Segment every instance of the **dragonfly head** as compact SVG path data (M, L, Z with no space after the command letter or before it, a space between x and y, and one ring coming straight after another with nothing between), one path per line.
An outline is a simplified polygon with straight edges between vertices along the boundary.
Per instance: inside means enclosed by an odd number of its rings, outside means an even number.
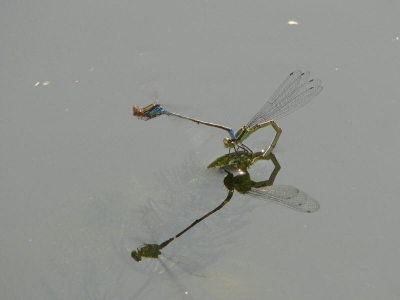
M133 116L142 117L144 113L142 108L141 110L139 107L135 105L135 107L134 105L132 109L133 111Z
M235 140L229 137L225 137L223 140L224 146L226 148L231 148L235 147L236 143Z
M141 255L139 254L139 250L135 251L132 251L131 255L134 260L138 262L140 262L142 259Z

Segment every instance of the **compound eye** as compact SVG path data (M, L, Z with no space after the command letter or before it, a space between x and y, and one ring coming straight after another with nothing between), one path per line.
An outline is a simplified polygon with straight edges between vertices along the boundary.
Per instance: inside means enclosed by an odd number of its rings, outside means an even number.
M138 116L139 117L143 115L143 111L141 108L140 110L138 106L133 106L132 111L133 109L133 114L134 116Z

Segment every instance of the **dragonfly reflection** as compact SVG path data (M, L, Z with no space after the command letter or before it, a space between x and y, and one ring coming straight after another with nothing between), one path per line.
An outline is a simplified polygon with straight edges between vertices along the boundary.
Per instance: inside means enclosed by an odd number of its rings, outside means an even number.
M136 265L140 270L140 272L149 275L148 279L136 291L132 298L133 299L143 298L144 294L149 292L149 287L155 278L163 278L169 280L174 294L178 299L191 299L186 287L179 280L185 278L180 276L189 274L198 277L204 277L202 270L207 262L198 262L183 256L175 254L169 254L160 251L174 239L172 238L160 244L152 243L145 243L135 250L131 252L131 257L136 261L141 263ZM149 200L146 205L141 207L140 222L138 229L146 234L146 239L152 241L156 241L164 219L158 212L158 206L154 201ZM167 293L168 288L161 290L161 293ZM146 262L141 262L145 258L149 258Z
M233 190L230 190L225 200L217 207L200 218L196 220L183 230L179 233L173 237L172 237L160 244L144 244L139 247L130 254L135 261L140 262L143 257L150 258L158 258L161 254L161 250L167 246L173 241L177 239L189 230L202 221L214 213L222 208L225 204L229 202L233 195Z
M314 198L292 186L284 185L272 185L276 176L280 169L280 166L273 153L265 157L262 152L252 153L242 151L236 153L224 155L216 160L207 167L209 168L224 167L226 174L223 182L228 191L227 197L223 200L221 204L200 218L196 220L183 230L176 235L159 244L143 244L131 253L132 258L139 263L143 257L150 258L158 258L161 254L161 250L177 239L189 230L225 206L231 199L235 190L242 194L247 194L259 199L274 202L298 211L309 213L319 210L319 204ZM249 167L261 160L271 160L275 167L268 180L261 181L257 182L252 180L248 171ZM233 167L239 170L239 175L235 175L227 169Z
M301 212L311 213L317 211L320 207L318 202L312 197L306 193L292 186L286 185L273 185L276 176L280 169L280 166L275 157L272 153L265 157L262 152L254 153L240 152L225 155L217 159L208 166L208 168L214 168L219 167L224 169L228 174L224 179L224 185L230 190L235 190L242 194L247 194L256 198L276 203ZM274 163L275 168L268 180L256 182L251 179L248 169L259 160L270 160ZM234 168L240 173L235 176L229 171L229 166Z

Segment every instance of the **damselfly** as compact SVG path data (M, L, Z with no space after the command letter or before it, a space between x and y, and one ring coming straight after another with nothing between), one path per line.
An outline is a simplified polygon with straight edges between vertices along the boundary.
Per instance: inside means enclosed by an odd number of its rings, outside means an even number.
M283 82L267 102L248 123L239 129L236 133L229 127L214 123L207 122L195 119L165 110L160 104L154 103L141 109L137 106L133 106L133 115L143 120L148 120L163 114L170 116L174 116L189 120L196 123L219 128L225 130L229 133L229 137L223 139L224 146L229 149L234 148L235 152L240 148L247 152L253 152L250 148L243 144L243 141L248 138L251 134L264 127L271 125L277 133L267 149L262 155L267 156L274 148L278 141L282 131L280 127L276 124L275 120L287 115L303 106L319 94L322 90L321 81L312 79L308 80L310 72L302 72L297 70L291 73Z

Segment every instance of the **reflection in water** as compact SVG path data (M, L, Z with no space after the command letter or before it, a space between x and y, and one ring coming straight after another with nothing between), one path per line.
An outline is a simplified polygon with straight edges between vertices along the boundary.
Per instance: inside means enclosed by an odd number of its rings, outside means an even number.
M222 207L232 198L233 191L228 191L228 196L221 186L221 172L212 170L206 170L192 157L190 161L186 162L175 172L170 171L157 174L157 189L164 191L162 197L157 197L157 201L148 198L145 205L141 207L139 217L135 217L140 223L134 229L135 235L142 235L142 246L131 252L131 257L139 262L134 264L134 268L142 274L146 274L147 281L136 290L135 297L143 297L155 283L155 279L163 277L173 281L175 286L182 280L186 281L191 277L194 284L176 287L180 296L190 290L189 296L195 288L195 295L212 294L215 299L227 296L233 293L242 293L246 289L244 279L235 279L244 265L239 259L232 260L231 267L236 266L236 274L225 274L226 266L216 271L210 270L209 265L215 265L224 254L226 246L234 242L233 233L237 234L245 224L241 219L249 211L259 205L234 206L228 212L226 218L214 218L209 222L200 225L200 223ZM162 230L171 231L170 227L177 224L180 230L173 232L173 236L161 243L159 236ZM213 204L223 197L224 201L210 212L206 213ZM205 279L208 287L199 291L197 287ZM182 243L171 243L182 236L186 236ZM183 221L196 220L186 227ZM168 255L162 249L169 246L167 250L175 255ZM185 252L186 258L175 254ZM195 225L197 229L186 235ZM201 217L192 218L197 215ZM225 260L230 258L225 256Z
M263 270L258 270L256 265L248 266L253 262L231 253L236 249L237 241L247 225L246 214L263 205L264 201L234 201L217 212L218 216L210 217L198 223L179 237L176 243L171 242L160 250L159 258L143 258L139 264L132 260L131 253L140 244L160 245L175 236L195 220L200 219L217 207L225 205L229 200L234 190L239 191L243 185L235 182L235 172L247 172L251 163L267 159L248 154L240 159L240 153L219 159L224 162L216 166L231 165L225 167L232 175L216 170L207 170L194 157L176 170L156 174L157 180L146 180L146 186L142 186L138 181L116 185L115 183L94 195L83 196L61 204L58 208L63 214L54 212L54 227L47 227L34 238L43 242L40 247L49 260L41 266L48 272L41 282L48 299L174 299L194 295L203 299L241 299L251 289L264 290L255 281L263 275ZM274 156L269 156L276 168L263 184L272 185L280 167ZM223 177L228 188L222 188ZM154 182L155 187L148 185Z
M309 195L301 191L294 187L285 185L272 185L276 176L280 169L280 166L272 152L269 156L264 156L262 152L255 153L237 152L237 153L225 155L217 159L207 167L212 168L219 167L224 168L228 175L224 180L225 186L230 190L234 189L243 194L247 194L262 200L271 201L298 211L309 213L317 211L319 208L319 203ZM251 179L248 169L258 161L262 160L271 160L276 168L268 180L256 182ZM235 176L226 169L234 167L237 170L239 174Z
M60 219L60 214L55 213L57 226L42 229L48 234L37 233L41 235L33 238L43 242L39 245L41 250L49 260L40 266L46 270L45 276L41 280L42 289L47 296L41 299L149 299L176 299L177 291L182 295L186 290L199 294L196 285L205 280L199 277L205 267L216 259L213 251L207 251L201 247L203 254L199 260L198 255L194 250L189 256L180 243L178 248L169 246L170 255L163 252L159 259L153 259L148 262L133 264L130 254L134 245L144 241L151 242L159 242L158 235L162 236L164 231L175 230L174 224L166 224L166 220L176 220L179 226L179 218L186 222L187 218L175 214L182 203L168 202L165 207L159 201L154 207L161 216L150 224L156 231L152 237L147 231L142 234L147 238L135 243L137 232L141 232L143 228L139 226L143 221L141 217L143 211L137 211L138 204L149 203L151 198L159 198L154 191L141 185L137 180L116 186L114 183L110 189L105 188L101 193L77 198L61 204L64 218ZM192 234L192 238L203 243L202 232ZM147 280L150 285L144 286L141 293L136 294ZM210 245L211 249L221 250L215 245ZM182 282L183 287L175 288ZM167 274L170 269L173 276ZM155 224L161 225L156 230ZM204 246L209 247L206 240ZM180 280L170 280L175 277Z
M231 199L235 189L243 193L248 193L253 186L258 187L264 186L272 184L278 171L279 171L280 167L275 157L274 159L275 168L271 175L269 180L260 183L256 183L250 180L250 176L246 171L245 175L243 172L239 175L235 176L228 171L224 179L224 185L228 190L228 194L221 204L198 219L196 220L179 233L160 244L148 244L146 243L139 247L131 253L133 259L138 262L142 261L142 257L151 258L157 258L161 254L161 250L198 224L225 206ZM227 157L232 157L240 166L246 170L251 165L255 163L259 159L269 159L271 157L257 156L243 152L230 155L228 153ZM216 160L220 163L225 160L225 156L221 159ZM278 199L279 194L275 192L275 195ZM154 216L153 216L153 219L160 219ZM212 165L216 166L218 163ZM285 198L286 200L286 193Z
M151 258L157 258L161 254L160 250L161 250L173 241L175 240L199 223L223 207L227 203L229 202L233 195L233 190L229 190L227 198L217 207L200 218L195 221L186 228L176 235L160 244L145 244L138 248L134 251L132 251L131 255L134 260L138 262L142 261L142 257ZM229 174L228 176L233 174Z
M135 251L132 251L131 256L138 262L142 262L142 258L152 258L157 260L141 263L142 271L146 272L149 276L145 283L140 286L132 297L132 300L142 296L148 289L148 287L156 277L160 277L166 276L175 288L177 295L174 297L184 297L188 300L189 292L178 280L179 274L187 276L187 274L199 277L204 277L201 271L203 265L208 262L204 261L201 264L182 256L176 255L169 255L163 251L162 254L160 250L167 246L172 241L184 233L182 231L179 235L160 244L144 244ZM142 222L147 233L149 237L148 238L154 241L158 239L157 234L163 222L163 218L156 213L157 204L153 201L149 199L148 205L141 208L141 212Z
M161 250L188 230L188 228L173 237L160 244L155 243L159 238L159 234L166 221L165 217L157 213L156 209L160 209L160 205L156 204L152 199L148 199L146 206L142 206L140 209L141 224L140 231L145 234L147 241L151 241L151 243L146 243L139 247L138 249L131 252L131 256L136 262L141 262L143 258L149 258L158 259L160 264L164 267L172 268L179 267L180 271L184 271L184 275L191 274L202 278L201 270L209 261L204 259L201 264L177 254L171 255L166 254L163 250L161 254ZM166 271L157 264L154 265L138 264L143 267L141 270L151 274L162 274ZM163 263L163 259L170 262L166 265Z
M231 199L235 190L242 194L247 194L260 199L277 203L301 212L311 213L316 211L320 208L318 202L310 196L294 187L290 186L277 186L272 185L276 176L280 169L280 166L273 153L265 157L262 152L257 153L237 152L219 158L209 165L209 168L219 167L224 169L227 174L224 178L224 186L228 189L228 193L225 199L216 207L198 219L174 236L166 240L160 244L153 244L145 243L131 253L131 257L137 262L141 262L143 258L154 259L158 259L168 273L170 273L168 267L160 260L161 250L190 230L207 218L224 207ZM271 160L275 167L268 180L256 182L251 179L248 169L259 160ZM239 173L236 176L228 169L234 169ZM152 220L158 220L158 216L153 216ZM147 224L150 229L151 224Z

